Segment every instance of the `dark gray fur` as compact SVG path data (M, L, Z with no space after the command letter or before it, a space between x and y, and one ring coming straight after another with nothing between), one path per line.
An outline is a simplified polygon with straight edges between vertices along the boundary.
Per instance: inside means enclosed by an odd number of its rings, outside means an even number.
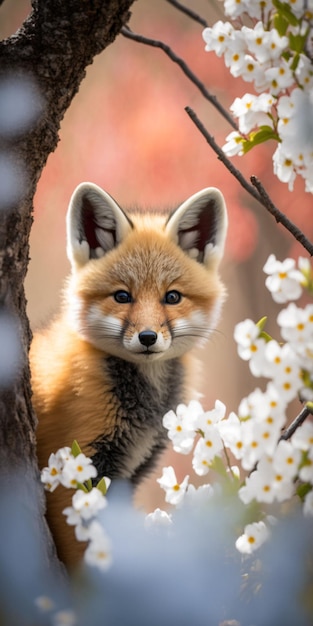
M114 433L110 436L101 436L90 444L97 452L91 457L97 469L99 478L104 475L113 478L128 478L136 485L153 467L158 457L165 448L168 442L167 432L162 423L162 416L171 409L176 410L178 403L182 401L183 392L182 385L184 378L183 368L178 359L169 360L165 362L166 376L161 393L144 377L135 364L112 356L104 363L112 383L111 393L116 397L117 409L117 423ZM135 468L130 467L133 455L139 458Z

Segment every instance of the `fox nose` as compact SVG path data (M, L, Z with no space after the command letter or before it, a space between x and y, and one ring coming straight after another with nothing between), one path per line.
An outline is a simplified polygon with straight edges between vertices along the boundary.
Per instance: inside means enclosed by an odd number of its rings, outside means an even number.
M149 347L156 343L157 339L157 333L151 330L147 330L140 332L138 336L141 344L148 348Z

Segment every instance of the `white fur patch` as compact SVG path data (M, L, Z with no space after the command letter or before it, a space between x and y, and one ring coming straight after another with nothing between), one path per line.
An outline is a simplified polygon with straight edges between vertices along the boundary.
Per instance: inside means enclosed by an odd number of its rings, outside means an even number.
M97 258L101 258L103 257L105 253L103 249L104 248L98 247L95 250L95 254Z
M123 339L123 343L126 349L134 353L141 353L145 352L145 348L143 344L139 341L139 333L135 331L130 339L126 338ZM165 352L170 347L171 343L171 339L170 335L166 340L160 331L157 335L157 340L153 345L149 347L149 351L155 354Z
M215 254L217 249L217 246L214 246L213 243L207 243L204 250L204 261L207 262L212 253Z
M199 250L196 248L191 248L185 251L187 252L187 253L190 258L197 260L199 255Z
M71 245L71 248L68 244L67 252L69 260L72 264L76 263L79 266L84 266L89 259L90 252L90 248L88 243L85 239L80 242L77 240Z

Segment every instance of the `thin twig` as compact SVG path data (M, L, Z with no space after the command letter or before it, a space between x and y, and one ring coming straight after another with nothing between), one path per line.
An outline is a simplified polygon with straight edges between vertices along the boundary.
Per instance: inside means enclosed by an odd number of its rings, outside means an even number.
M220 103L217 98L208 91L205 86L192 71L183 59L177 56L174 52L168 45L161 41L152 39L144 36L133 33L128 27L123 27L121 31L122 35L134 41L163 50L170 59L179 66L188 79L197 87L205 99L209 101L236 131L237 127L236 123L229 113Z
M258 191L263 201L263 204L270 213L275 217L276 221L284 225L294 237L298 241L309 251L311 256L313 255L313 244L310 243L304 235L302 231L294 224L280 211L275 206L261 183L257 177L251 175L250 179L253 185Z
M280 440L288 440L294 433L300 425L302 425L309 415L312 415L312 411L307 407L309 406L305 406L301 411L299 414L293 421L290 425L282 434L280 438Z
M269 211L275 218L279 222L298 240L311 256L313 256L313 244L309 241L298 227L294 224L273 204L264 188L255 176L251 177L252 184L251 186L241 172L231 162L220 147L215 141L214 137L209 133L195 113L190 107L186 107L185 110L193 122L222 162L229 171L238 181L245 190Z
M191 9L183 5L177 0L167 0L167 2L198 23L205 27L209 26L208 25L207 21Z

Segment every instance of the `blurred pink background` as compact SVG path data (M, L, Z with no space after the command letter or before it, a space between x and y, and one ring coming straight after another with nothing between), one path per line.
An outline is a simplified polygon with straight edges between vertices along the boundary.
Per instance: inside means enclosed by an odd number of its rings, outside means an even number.
M252 378L247 365L237 358L233 335L234 324L248 317L258 320L266 314L270 317L268 330L275 335L275 319L279 309L272 301L264 285L263 265L271 252L281 259L288 255L306 254L260 205L253 201L219 161L184 111L185 106L191 106L221 146L231 128L162 51L141 45L119 36L111 46L96 58L62 123L58 147L49 159L39 183L34 203L35 217L31 240L31 259L26 285L29 312L32 328L47 323L58 307L63 281L70 268L65 251L65 215L70 196L76 185L83 181L91 181L103 187L125 208L139 207L169 210L202 187L218 186L224 194L229 211L229 232L225 258L221 272L229 294L222 321L206 349L201 352L203 405L207 409L211 408L217 398L226 403L228 411L236 410L242 397L263 382ZM201 26L180 13L167 3L138 0L133 5L130 26L134 31L166 42L184 59L212 93L228 108L235 98L251 90L251 86L231 78L222 60L204 51ZM260 178L275 204L311 237L313 232L312 197L304 193L302 181L298 181L292 193L273 177L271 156L275 145L258 146L244 157L234 159L234 163L248 178L253 174ZM10 0L0 7L1 36L8 36L18 28L29 11L29 2L22 0ZM154 479L162 473L159 469L138 490L137 501L148 510L164 505L163 496ZM197 0L184 3L200 14L211 24L222 18L222 3ZM168 452L162 460L160 466L174 463L179 479L191 471L190 459Z

